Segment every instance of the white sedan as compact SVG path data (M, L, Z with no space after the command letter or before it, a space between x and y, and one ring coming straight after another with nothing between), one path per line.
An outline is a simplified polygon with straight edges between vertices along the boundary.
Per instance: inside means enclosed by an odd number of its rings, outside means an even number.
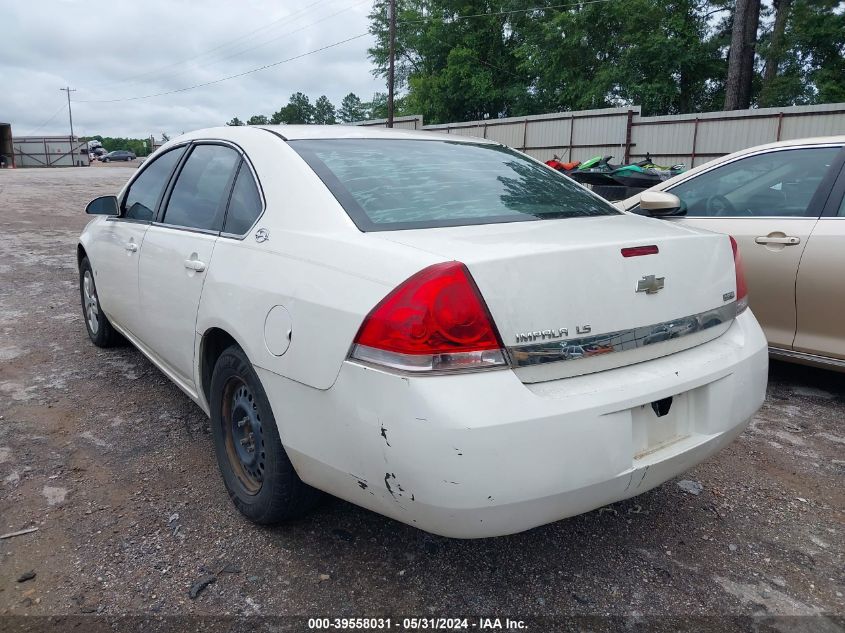
M99 347L129 340L210 416L220 471L231 498L243 514L258 523L274 523L303 514L326 492L433 533L468 538L514 533L637 495L690 468L737 437L763 401L767 376L767 343L747 303L740 256L730 238L619 211L564 176L517 152L486 140L348 126L255 127L204 129L170 141L146 161L118 195L95 199L86 210L95 216L78 244L81 296L89 337Z

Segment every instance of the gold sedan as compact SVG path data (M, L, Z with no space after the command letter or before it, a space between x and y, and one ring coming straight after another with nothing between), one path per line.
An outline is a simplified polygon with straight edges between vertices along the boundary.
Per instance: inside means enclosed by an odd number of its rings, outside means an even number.
M738 243L745 266L751 308L765 331L773 358L845 371L845 168L845 136L786 141L750 148L703 164L618 204L621 209L734 236Z

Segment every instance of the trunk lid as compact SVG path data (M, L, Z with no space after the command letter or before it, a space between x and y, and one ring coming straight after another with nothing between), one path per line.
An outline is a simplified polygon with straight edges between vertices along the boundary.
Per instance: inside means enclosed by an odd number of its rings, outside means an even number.
M619 215L370 233L375 239L385 239L460 262L467 266L487 304L520 379L524 382L539 382L614 368L677 352L716 338L727 330L734 315L735 272L731 247L727 237L641 216ZM657 254L623 257L622 248L657 245Z

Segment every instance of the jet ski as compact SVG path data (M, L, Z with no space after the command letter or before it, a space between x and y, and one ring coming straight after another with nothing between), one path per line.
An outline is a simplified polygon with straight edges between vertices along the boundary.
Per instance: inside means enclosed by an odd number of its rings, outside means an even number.
M582 162L580 166L569 174L574 180L583 184L598 185L612 185L616 184L614 180L609 177L610 173L620 167L620 165L614 165L609 162L613 155L607 155L605 156L596 156L586 161Z
M678 164L667 167L654 164L648 154L646 160L636 164L621 166L611 172L608 177L616 184L628 187L643 188L648 188L660 183L685 171L685 164Z
M582 162L578 161L562 162L559 156L554 155L553 159L545 161L545 164L556 170L568 175L580 166Z

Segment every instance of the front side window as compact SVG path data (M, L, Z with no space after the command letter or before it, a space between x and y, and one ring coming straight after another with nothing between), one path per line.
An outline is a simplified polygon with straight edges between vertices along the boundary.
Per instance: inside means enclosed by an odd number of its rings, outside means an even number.
M262 211L262 200L253 176L246 162L242 161L232 192L227 211L223 232L234 235L243 235L250 229Z
M321 139L292 141L288 144L312 167L362 231L372 231L525 221L617 214L618 210L585 190L568 178L508 148L496 145L432 140L367 139Z
M825 147L775 151L744 158L719 167L683 182L669 190L680 198L687 211L687 217L764 217L773 216L794 217L817 216L822 209L809 209L810 202L815 192L840 149L836 147Z
M159 199L169 180L172 172L180 159L185 149L183 146L168 151L144 166L143 170L131 184L123 202L123 217L136 220L149 221L153 220Z
M169 199L163 219L165 224L189 228L216 231L221 231L223 219L234 173L240 159L239 153L229 147L218 145L196 145L192 151L179 174Z

